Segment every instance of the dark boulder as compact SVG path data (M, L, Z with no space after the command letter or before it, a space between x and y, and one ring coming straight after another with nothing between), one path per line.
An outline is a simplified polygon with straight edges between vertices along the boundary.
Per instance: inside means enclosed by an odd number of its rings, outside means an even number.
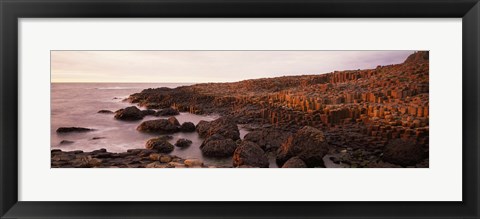
M61 127L56 130L57 133L61 133L78 132L83 132L94 131L94 129L79 127Z
M161 134L168 133L174 133L179 131L180 129L178 122L173 116L172 118L174 119L164 119L150 120L142 122L137 128L138 131L152 133L157 133Z
M194 132L196 128L194 124L191 122L186 122L182 123L182 124L180 128L182 132Z
M169 153L173 151L174 150L174 146L163 138L161 137L157 138L150 139L146 142L145 146L146 148L151 150L155 150L161 153Z
M164 109L158 110L155 114L155 116L172 116L179 115L179 111L176 109L170 108L166 108Z
M225 137L233 140L237 140L240 139L240 135L238 127L234 120L233 120L229 118L223 117L210 122L202 121L200 121L197 125L196 129L200 136L204 138L208 138L210 136L215 134L219 134Z
M422 147L414 142L415 141L400 139L391 139L386 145L384 149L383 160L386 162L403 166L412 166L420 162L426 158L426 154Z
M202 120L196 125L196 130L199 134L199 135L203 137L203 136L207 136L209 128L210 128L210 122Z
M231 139L225 139L223 136L219 135L215 135L204 141L200 147L201 150L203 154L204 155L208 157L227 157L232 156L237 146L235 142Z
M180 140L179 138L175 144L175 146L180 147L187 147L191 145L192 143L192 141L190 140L181 138Z
M256 144L252 142L247 141L243 141L236 149L234 152L233 157L233 165L234 167L245 166L268 168L269 166L269 162L267 156L266 156L264 151Z
M304 161L297 157L293 157L288 160L288 161L283 164L282 168L307 168L307 166Z
M280 130L272 129L260 129L262 130L257 130L250 132L245 135L244 140L253 142L257 144L259 146L265 151L276 151L288 137L291 133Z
M284 163L291 158L296 156L303 160L308 167L324 167L323 157L327 154L328 150L328 145L325 138L323 132L315 128L309 126L305 126L287 139L281 146L278 150L276 159L278 166L283 166Z
M123 120L130 121L139 120L143 119L144 115L143 116L142 111L135 106L130 106L132 107L128 107L116 111L115 114L114 118L119 120Z

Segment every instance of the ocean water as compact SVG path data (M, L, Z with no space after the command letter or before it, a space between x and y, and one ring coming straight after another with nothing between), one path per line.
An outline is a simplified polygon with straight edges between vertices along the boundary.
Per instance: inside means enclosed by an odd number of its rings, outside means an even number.
M134 105L127 102L121 101L131 94L139 92L146 88L165 87L175 88L176 87L191 84L166 83L51 83L51 149L61 149L65 151L77 150L90 151L103 148L110 152L123 152L129 149L140 148L144 148L146 140L159 135L138 132L136 128L141 122L146 120L162 118L163 117L146 116L143 120L135 121L122 121L114 119L114 114L104 114L96 113L100 110L108 110L115 111L119 109ZM232 158L220 159L208 158L203 156L199 148L203 140L199 137L197 133L176 133L171 135L175 138L169 141L173 144L180 138L187 138L193 142L191 146L183 149L176 147L171 154L184 158L195 158L203 160L206 165L213 165L232 166ZM187 113L182 113L176 117L180 123L189 121L196 124L201 120L211 121L219 117L216 115L198 115ZM56 133L57 128L62 127L71 127L71 126L97 129L95 131L79 133ZM74 141L70 144L60 144L62 140ZM248 132L240 129L241 139Z

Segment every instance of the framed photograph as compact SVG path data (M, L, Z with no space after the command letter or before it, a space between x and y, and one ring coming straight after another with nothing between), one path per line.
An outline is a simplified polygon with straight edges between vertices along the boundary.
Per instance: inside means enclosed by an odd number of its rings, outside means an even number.
M1 135L1 218L85 218L200 218L211 217L234 218L300 217L323 218L479 218L479 192L478 107L479 99L479 5L477 0L455 1L444 0L422 1L333 1L329 0L295 1L210 1L122 0L118 1L58 0L15 1L3 0L1 4Z

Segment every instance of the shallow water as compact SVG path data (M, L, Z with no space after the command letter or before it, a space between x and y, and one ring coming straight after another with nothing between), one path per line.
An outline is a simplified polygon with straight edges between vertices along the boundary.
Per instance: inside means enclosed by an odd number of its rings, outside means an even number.
M96 113L100 110L109 110L113 111L133 105L122 100L132 94L147 88L164 87L168 87L173 88L187 84L178 84L168 83L164 84L134 83L130 84L126 83L52 83L51 88L51 149L61 149L65 151L78 150L89 151L104 148L111 152L123 152L128 149L137 148L144 148L145 142L149 139L159 135L137 132L136 128L141 122L152 119L167 118L163 117L146 116L143 120L128 122L114 119L114 114L104 114ZM192 145L186 148L178 148L177 146L171 154L184 158L197 158L203 160L206 165L227 166L231 166L232 162L231 158L219 159L215 159L203 157L199 147L203 141L195 131L191 133L179 133L171 134L174 138L169 141L173 144L180 138L185 138L192 141ZM215 115L210 115L204 116L187 113L182 113L176 117L180 123L189 121L196 124L201 120L211 121L219 117ZM56 133L56 129L60 127L70 127L70 126L90 128L96 129L95 131L80 133ZM244 129L240 129L241 139L248 132ZM63 140L74 141L70 144L59 144ZM277 167L272 161L270 167ZM92 138L101 138L95 140Z

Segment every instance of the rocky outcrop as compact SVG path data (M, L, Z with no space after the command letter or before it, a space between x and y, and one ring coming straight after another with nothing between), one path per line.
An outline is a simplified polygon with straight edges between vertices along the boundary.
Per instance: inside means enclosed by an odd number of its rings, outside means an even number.
M151 150L155 150L161 153L169 153L173 151L174 150L174 146L163 138L161 137L157 138L154 138L147 141L145 145L146 148Z
M144 116L141 110L134 106L130 106L132 107L128 107L116 111L115 114L114 118L120 120L130 121L139 120L143 119Z
M269 161L267 156L266 156L264 151L256 144L252 142L246 141L242 141L242 143L238 146L234 152L233 157L233 165L234 167L247 166L264 168L268 168L269 166Z
M94 129L79 127L61 127L56 130L57 133L62 133L79 132L83 132L94 131Z
M419 145L412 141L401 139L393 139L388 142L384 149L383 160L390 163L400 165L405 167L408 166L412 166L422 161L426 156L424 149Z
M401 139L412 141L428 154L429 138L429 51L420 51L409 56L403 63L376 67L371 69L338 71L317 74L245 80L231 83L202 83L189 86L182 86L174 89L166 88L146 89L129 97L129 101L143 107L158 109L171 108L184 112L203 115L214 114L222 116L221 121L201 122L196 126L196 130L202 138L207 139L216 134L237 142L237 136L234 125L245 124L254 130L244 138L256 143L266 151L273 151L288 140L286 138L306 126L314 127L324 133L325 141L334 153L347 152L333 158L340 166L361 167L399 165L384 161L383 156L387 143L394 139ZM322 165L319 157L309 159L306 152L301 156L302 151L281 149L278 157L279 164L283 164L296 155L309 167ZM425 155L422 161L414 165L418 167L428 166L428 155ZM276 130L272 132L264 131L267 127Z
M200 164L202 162L194 159L187 161L177 156L159 153L156 151L148 149L130 149L125 152L117 153L108 152L104 149L95 150L90 152L76 151L64 151L57 149L53 149L51 152L51 167L54 168L190 168L188 167L197 168L208 167Z
M281 145L288 137L288 136L292 134L281 130L273 129L262 129L260 130L255 130L246 134L244 138L244 140L256 143L259 146L265 151L276 151Z
M182 124L180 128L182 132L194 132L196 129L195 125L191 122L186 122L182 123Z
M174 133L180 131L180 128L178 120L174 117L170 117L169 119L161 119L145 121L140 124L137 128L138 131L150 133L157 133L161 134L170 133Z
M297 157L304 161L308 167L324 167L323 157L327 154L329 147L324 136L323 132L315 128L309 126L305 126L287 139L278 150L276 160L278 165L281 166L288 160L293 157Z
M282 168L307 168L307 166L304 161L297 157L292 157L283 164Z
M217 157L219 158L232 156L234 152L237 147L236 142L229 138L224 138L221 134L216 134L211 136L203 142L200 148L204 156L211 157Z
M182 139L178 139L175 144L175 146L183 148L186 147L190 146L192 143L192 141L187 139L181 138Z

